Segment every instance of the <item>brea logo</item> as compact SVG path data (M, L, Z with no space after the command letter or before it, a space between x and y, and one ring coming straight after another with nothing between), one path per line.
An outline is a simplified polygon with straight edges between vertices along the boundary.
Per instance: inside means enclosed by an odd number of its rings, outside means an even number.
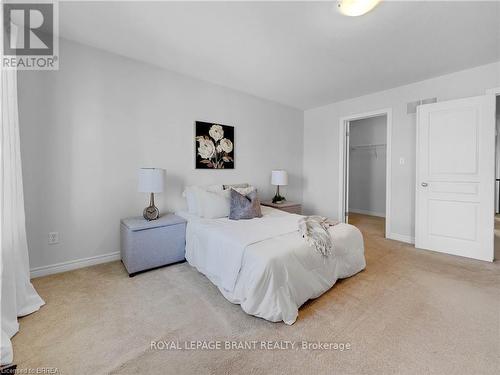
M6 0L2 5L4 30L2 68L14 68L24 70L52 70L58 68L57 60L58 44L58 25L56 17L57 12L57 3L49 1L33 3L15 2Z

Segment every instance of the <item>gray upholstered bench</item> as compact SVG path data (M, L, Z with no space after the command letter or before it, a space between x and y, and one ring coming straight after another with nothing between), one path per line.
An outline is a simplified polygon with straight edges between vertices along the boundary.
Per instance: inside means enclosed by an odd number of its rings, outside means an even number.
M141 217L122 219L120 232L121 242L121 255L122 261L130 277L140 272L179 262L185 260L185 239L186 221L181 217L171 214L167 214L156 220L148 221Z

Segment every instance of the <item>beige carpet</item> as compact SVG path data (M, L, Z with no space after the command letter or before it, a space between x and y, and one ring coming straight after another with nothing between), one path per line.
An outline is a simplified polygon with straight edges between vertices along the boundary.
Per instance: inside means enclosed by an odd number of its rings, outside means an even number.
M16 362L20 368L55 367L62 374L314 374L500 374L500 263L493 264L414 249L410 245L382 239L384 220L358 215L352 218L363 231L366 243L367 269L354 277L340 282L327 293L302 308L297 322L292 327L281 323L272 323L246 315L239 306L230 304L207 279L185 263L128 278L120 262L115 262L34 280L35 286L47 303L39 312L21 319L21 330L13 339ZM189 340L272 340L341 342L350 344L352 349L341 352L332 350L274 350L156 351L150 349L151 340L178 340L182 343Z

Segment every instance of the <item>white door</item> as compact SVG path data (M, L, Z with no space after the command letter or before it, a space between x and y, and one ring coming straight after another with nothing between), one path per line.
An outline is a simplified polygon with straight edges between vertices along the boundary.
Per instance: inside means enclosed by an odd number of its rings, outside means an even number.
M416 247L488 261L492 261L494 256L494 206L495 132L495 99L493 95L488 95L419 106L417 114L416 216L415 241Z

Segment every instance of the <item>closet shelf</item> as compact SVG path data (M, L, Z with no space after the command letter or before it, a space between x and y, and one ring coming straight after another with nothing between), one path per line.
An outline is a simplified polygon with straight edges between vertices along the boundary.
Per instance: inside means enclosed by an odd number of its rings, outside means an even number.
M354 145L350 147L352 149L350 150L361 149L369 149L381 147L386 147L386 144L365 144L361 145Z

